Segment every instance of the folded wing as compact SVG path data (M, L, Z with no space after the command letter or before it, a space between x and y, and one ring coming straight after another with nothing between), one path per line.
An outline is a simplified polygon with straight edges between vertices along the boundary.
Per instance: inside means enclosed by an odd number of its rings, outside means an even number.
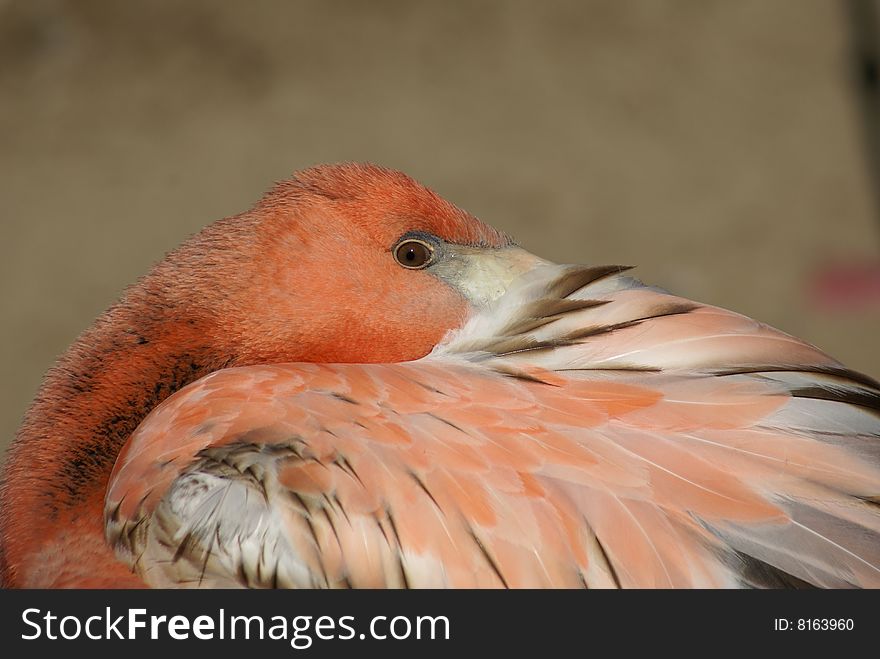
M402 364L370 365L289 364L224 370L194 383L160 405L135 432L118 459L106 499L106 534L118 555L153 586L284 587L589 587L880 586L880 391L876 382L850 371L811 346L735 313L694 303L639 284L616 268L549 266L531 274L421 360Z

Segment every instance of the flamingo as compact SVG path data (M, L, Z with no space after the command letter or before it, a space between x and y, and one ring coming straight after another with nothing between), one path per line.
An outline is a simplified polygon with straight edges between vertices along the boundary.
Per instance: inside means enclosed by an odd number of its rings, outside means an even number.
M880 572L880 385L806 343L747 317L644 285L622 266L552 264L527 252L510 239L401 173L369 164L312 167L275 186L249 211L211 224L167 256L82 334L47 375L7 455L0 494L0 571L6 587L433 587L588 588L879 587Z

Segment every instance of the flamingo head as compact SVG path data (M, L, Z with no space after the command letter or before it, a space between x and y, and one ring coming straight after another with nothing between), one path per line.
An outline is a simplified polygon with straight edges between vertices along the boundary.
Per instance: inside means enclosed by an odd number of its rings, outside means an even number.
M159 266L180 290L178 294L188 311L206 320L198 326L210 328L210 344L235 357L234 363L301 361L320 362L399 362L423 357L452 329L459 327L473 311L499 297L514 278L543 261L514 245L511 239L399 172L369 165L346 164L313 168L301 172L271 189L251 211L213 224Z

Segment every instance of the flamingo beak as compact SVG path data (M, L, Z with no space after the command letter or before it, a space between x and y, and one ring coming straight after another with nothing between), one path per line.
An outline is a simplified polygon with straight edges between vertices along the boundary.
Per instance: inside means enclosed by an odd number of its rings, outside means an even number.
M549 265L548 261L540 258L519 247L487 248L447 244L441 261L432 268L433 274L455 288L475 307L485 307L505 293L513 281L530 271L540 266Z

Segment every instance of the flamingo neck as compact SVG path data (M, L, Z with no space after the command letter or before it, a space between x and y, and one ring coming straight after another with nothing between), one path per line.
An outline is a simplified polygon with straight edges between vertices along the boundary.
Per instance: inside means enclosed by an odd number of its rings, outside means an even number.
M5 586L112 585L93 581L96 574L102 573L126 586L125 578L134 576L120 570L103 538L103 497L116 457L133 430L154 407L183 386L227 364L212 357L204 327L193 321L174 321L174 315L142 305L122 304L111 309L77 340L47 376L7 455L0 495L0 579ZM74 565L89 565L91 580L82 581L73 570Z

